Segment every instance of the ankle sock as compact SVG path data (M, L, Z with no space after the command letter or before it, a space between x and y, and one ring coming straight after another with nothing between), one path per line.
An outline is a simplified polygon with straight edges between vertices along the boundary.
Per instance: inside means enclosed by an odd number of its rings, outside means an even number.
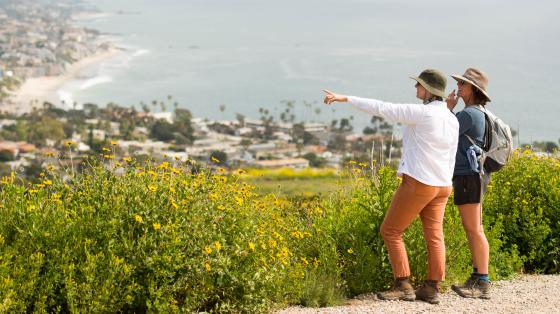
M479 280L487 282L490 282L488 274L484 274L474 273L474 274Z

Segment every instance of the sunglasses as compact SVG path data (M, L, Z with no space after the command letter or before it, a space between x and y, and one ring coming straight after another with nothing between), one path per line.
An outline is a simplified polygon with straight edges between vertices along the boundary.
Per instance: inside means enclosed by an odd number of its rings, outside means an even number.
M460 80L456 82L460 85L464 85L468 83L467 82Z

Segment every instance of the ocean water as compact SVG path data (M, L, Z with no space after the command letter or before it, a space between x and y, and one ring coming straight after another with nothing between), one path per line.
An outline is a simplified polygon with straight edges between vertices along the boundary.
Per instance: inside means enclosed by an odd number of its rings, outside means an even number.
M490 79L489 92L493 100L488 107L519 132L519 141L544 140L558 141L560 137L560 105L557 100L560 70L560 1L486 1L478 0L461 2L438 0L415 1L393 0L287 0L281 1L229 0L96 0L91 2L106 14L79 23L101 31L127 49L127 53L88 70L80 80L66 84L59 93L68 101L91 102L103 105L109 102L140 108L140 102L165 101L167 110L172 109L173 102L191 110L194 115L218 119L234 118L237 112L258 119L260 108L265 108L277 116L285 107L283 100L294 100L297 118L309 121L328 121L352 116L358 132L368 123L369 117L344 103L328 107L322 104L323 88L346 94L377 98L394 102L416 102L414 82L408 78L431 66L449 74L462 74L467 66L476 66L488 73ZM456 88L455 81L448 77L448 91ZM159 105L152 110L162 110Z

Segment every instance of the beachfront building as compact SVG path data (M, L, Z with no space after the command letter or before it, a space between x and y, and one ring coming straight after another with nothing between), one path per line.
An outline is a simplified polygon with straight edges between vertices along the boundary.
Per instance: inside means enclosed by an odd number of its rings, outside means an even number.
M279 168L284 168L288 167L289 168L300 169L309 168L309 162L307 159L299 158L288 158L290 159L267 160L259 160L252 162L252 166L263 168L272 168L270 169Z

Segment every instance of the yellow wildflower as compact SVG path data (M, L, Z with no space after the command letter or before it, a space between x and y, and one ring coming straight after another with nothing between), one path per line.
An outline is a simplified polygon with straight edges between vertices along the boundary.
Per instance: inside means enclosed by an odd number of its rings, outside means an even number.
M236 202L239 206L243 205L243 201L244 203L243 199L237 196L234 197Z
M112 146L116 146L117 145L117 141L112 140L110 143Z
M254 243L253 242L249 242L249 243L248 245L251 250L254 251L256 250L256 247Z
M48 185L52 185L53 183L54 182L50 180L47 180L43 181L43 184Z
M153 226L154 230L159 230L161 228L161 224L157 223L153 223Z
M207 254L211 254L213 250L212 249L212 248L207 246L207 247L204 248L204 252Z
M352 248L351 248L346 251L350 254L353 254L354 252Z
M131 162L132 160L132 158L130 157L123 157L123 161L127 162Z
M168 163L170 162L164 162L160 164L160 166L159 164L157 168L160 169L168 169L170 164Z
M157 191L157 187L154 185L148 185L148 190L151 192L155 192Z
M277 242L275 240L271 239L269 239L268 242L269 246L274 248L275 246L276 248Z
M222 247L221 243L218 241L217 240L214 244L215 247L217 251L220 251Z
M109 152L112 150L108 149L110 148L104 147L103 146L102 151Z
M142 223L143 222L143 218L139 215L137 213L134 217L135 221L139 223Z
M207 272L209 272L213 269L212 268L209 262L205 262L205 268Z

